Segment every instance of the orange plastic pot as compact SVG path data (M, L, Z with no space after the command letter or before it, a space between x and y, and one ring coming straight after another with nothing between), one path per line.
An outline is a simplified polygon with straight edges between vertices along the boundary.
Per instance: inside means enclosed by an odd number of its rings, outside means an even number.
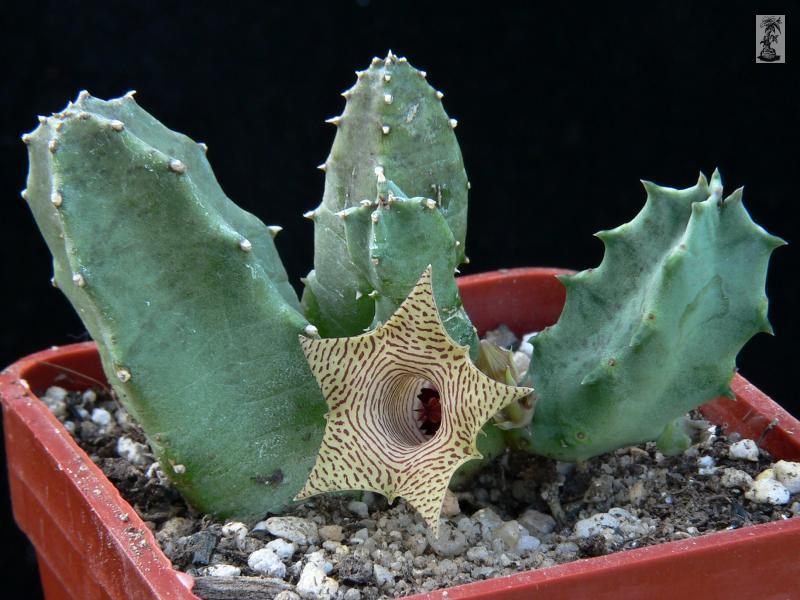
M48 599L138 598L191 599L192 578L173 569L144 523L34 393L52 385L81 390L104 378L93 342L46 350L19 360L0 374L9 476L15 519L36 548L44 590ZM413 598L460 599L465 598L617 600L621 598L800 598L800 518L653 546L441 590ZM501 271L459 278L459 284L468 314L481 332L505 323L518 333L541 329L557 320L565 298L564 289L554 276L564 270L528 268ZM705 416L728 430L756 440L779 459L800 460L800 423L738 374L732 383L737 400L719 398L701 407Z

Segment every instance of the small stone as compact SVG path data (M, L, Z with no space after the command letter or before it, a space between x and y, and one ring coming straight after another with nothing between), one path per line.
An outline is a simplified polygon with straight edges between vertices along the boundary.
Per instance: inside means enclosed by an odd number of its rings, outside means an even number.
M461 554L466 550L467 542L465 535L459 530L443 519L440 520L439 533L437 537L433 536L432 532L428 531L427 538L428 543L435 553L441 556L456 556Z
M717 469L714 458L711 456L701 456L697 458L698 470L699 475L712 475L716 473Z
M241 569L232 565L224 564L216 564L208 567L206 574L213 577L222 577L241 576Z
M634 505L638 505L642 503L647 498L648 494L647 488L642 480L637 480L630 486L628 495L630 503Z
M359 544L365 542L369 537L369 532L367 528L362 528L357 531L352 535L350 539L351 543L355 543Z
M319 550L306 555L307 563L312 563L319 567L327 576L332 571L333 567L332 563L326 560L324 552L321 550Z
M342 527L338 525L326 525L318 528L318 532L321 538L325 541L341 542L344 538Z
M475 542L480 535L480 526L473 522L471 518L465 516L458 520L457 527L467 537L470 542Z
M790 510L795 516L800 515L800 502L797 501L791 504Z
M770 479L775 480L776 478L773 469L767 468L761 472L755 477L755 481L765 480L766 479Z
M528 509L518 518L518 522L530 532L534 534L545 535L554 531L556 524L555 519L551 516L533 509Z
M344 595L344 600L361 600L361 591L355 588L349 588Z
M757 444L752 439L743 439L730 445L728 451L730 458L735 459L739 459L757 462L759 455Z
M527 373L530 363L530 354L522 351L522 346L520 346L520 350L513 353L512 360L516 373L523 377Z
M485 508L477 511L472 515L472 519L480 525L483 538L489 542L492 538L492 534L494 530L503 525L502 519L490 508Z
M608 510L608 514L618 519L620 523L618 530L626 539L633 539L650 533L650 528L638 518L625 509L615 507Z
M720 482L723 487L730 488L748 489L752 485L753 481L752 477L744 471L733 468L724 468L720 478Z
M290 590L283 590L277 594L274 598L274 600L300 600L300 596L296 593Z
M459 571L457 564L452 559L443 559L434 566L434 573L439 576L444 578L446 580L452 580L452 578L456 576Z
M145 445L135 441L127 436L122 436L117 439L116 451L119 456L135 466L144 466L149 463L148 454L148 449Z
M468 549L466 555L468 559L473 562L485 562L489 560L490 554L485 546L479 545L472 548Z
M233 538L236 546L240 551L244 549L245 538L248 532L247 526L244 523L236 521L231 521L222 526L222 534L224 537Z
M373 566L373 573L378 587L383 587L390 588L394 586L394 577L389 570L376 563Z
M746 498L755 502L776 505L788 504L790 498L790 494L786 487L777 480L768 478L754 481L749 490L744 493Z
M267 543L266 548L274 551L277 556L282 559L290 559L296 551L296 547L295 544L286 541L280 538L278 538Z
M447 489L445 493L444 501L442 507L441 515L445 517L452 517L458 515L461 511L458 500L451 490Z
M111 413L104 408L96 408L92 410L92 422L99 427L101 431L106 431L111 424Z
M271 534L276 537L280 537L295 543L302 545L316 544L319 540L317 525L310 520L298 517L287 516L285 517L271 517L264 522L264 528Z
M572 542L565 542L557 545L555 551L558 556L564 557L568 557L576 555L578 553L579 549L578 545Z
M56 401L65 401L68 395L68 391L64 388L57 386L52 386L46 389L45 398Z
M191 552L192 556L191 562L196 565L208 565L218 540L217 534L210 530L204 530L182 539L187 540L185 545L187 552Z
M504 543L506 549L511 550L515 549L521 536L522 535L528 532L522 528L517 521L513 520L505 523L496 529L494 531L492 535L493 539L500 540Z
M800 463L790 461L780 460L773 465L772 468L776 479L788 490L790 494L794 494L800 492Z
M353 500L347 504L347 509L351 512L357 515L362 518L368 518L369 514L369 510L367 504L361 501L357 501Z
M168 540L172 540L189 535L193 527L193 522L189 519L182 517L173 517L164 522L160 529L156 534L158 541L163 543Z
M272 548L262 548L249 555L247 562L250 568L260 574L269 577L275 577L283 579L286 575L286 568L284 564Z
M339 580L347 584L364 585L371 581L374 576L372 561L361 556L350 555L342 559L338 565L338 576Z
M597 513L576 523L574 528L575 536L579 538L588 538L594 535L602 535L608 539L620 526L619 519L608 513Z
M308 563L304 567L296 586L296 589L301 598L309 600L333 600L338 592L339 584L334 580L326 576L323 570L313 563Z
M516 553L523 554L535 550L541 545L541 541L537 538L533 536L529 535L522 535L519 539L516 549Z
M416 534L409 537L406 541L406 547L414 556L418 556L424 553L428 546L428 541L426 536L420 534Z
M59 393L55 393L51 397L50 390L56 389L61 390L64 388L58 388L52 387L47 390L47 392L41 399L53 415L60 420L64 420L68 415L67 403L65 402L66 392L62 398Z
M484 339L502 348L512 348L518 341L518 339L511 329L505 325L501 325L495 329L486 332Z

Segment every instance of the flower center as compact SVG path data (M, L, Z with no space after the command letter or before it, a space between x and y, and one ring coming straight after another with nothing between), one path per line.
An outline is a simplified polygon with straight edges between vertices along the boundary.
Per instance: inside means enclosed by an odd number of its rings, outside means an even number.
M420 391L416 398L420 401L420 406L415 409L416 414L416 418L419 424L420 431L426 435L431 436L437 432L441 424L441 405L439 392L434 387L423 387Z

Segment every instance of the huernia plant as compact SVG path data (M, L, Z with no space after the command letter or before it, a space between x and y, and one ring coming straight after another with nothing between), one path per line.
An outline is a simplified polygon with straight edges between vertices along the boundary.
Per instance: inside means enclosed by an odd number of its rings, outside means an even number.
M268 227L227 198L215 180L202 145L168 129L137 105L131 94L108 102L83 94L22 138L29 147L30 169L25 197L54 257L54 284L66 294L95 340L107 375L119 400L141 424L162 467L193 507L223 517L252 519L283 510L293 499L338 490L373 490L390 498L405 497L435 531L447 486L470 475L471 458L491 458L509 446L573 462L632 443L660 439L664 449L682 446L677 420L689 410L728 390L737 351L756 332L769 330L764 288L769 255L782 241L754 224L741 204L741 190L724 199L719 174L683 191L646 183L647 205L632 222L599 234L607 249L600 267L564 278L568 301L559 322L536 337L529 371L519 372L510 353L479 339L463 308L454 276L465 255L468 181L454 131L457 122L444 112L441 93L427 83L425 74L391 53L358 74L341 115L328 120L338 127L331 153L321 166L326 176L322 204L305 214L315 226L314 269L307 275L301 303L289 282L273 240L280 227Z

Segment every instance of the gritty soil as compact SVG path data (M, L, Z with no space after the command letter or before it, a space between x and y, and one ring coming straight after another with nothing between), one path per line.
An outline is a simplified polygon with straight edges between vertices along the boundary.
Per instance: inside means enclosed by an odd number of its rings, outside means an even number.
M151 529L174 566L197 577L195 593L206 599L276 597L285 600L301 597L341 598L348 600L396 597L554 565L579 559L793 517L799 509L800 493L781 506L754 502L744 497L743 472L753 478L769 467L773 459L761 449L756 461L729 458L729 445L740 438L726 435L694 414L698 443L678 457L665 457L651 444L621 449L573 466L526 454L509 452L492 462L467 487L448 500L439 538L433 538L417 514L400 499L390 506L384 498L368 493L356 496L323 495L297 505L284 515L298 517L314 531L307 539L281 541L265 522L241 524L221 523L188 507L155 462L139 427L109 393L98 389L75 394L54 387L40 396ZM278 549L282 560L268 574L249 557L266 546ZM309 563L325 573L315 589L301 580Z

